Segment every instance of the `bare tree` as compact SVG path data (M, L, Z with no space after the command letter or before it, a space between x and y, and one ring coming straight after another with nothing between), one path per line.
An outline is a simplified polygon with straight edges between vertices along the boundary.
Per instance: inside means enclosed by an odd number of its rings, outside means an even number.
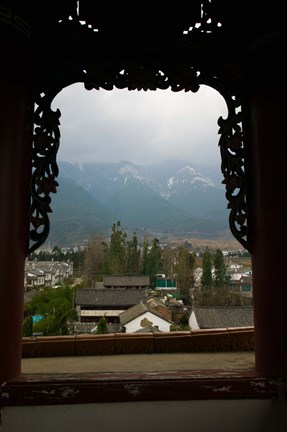
M93 286L96 280L97 275L108 273L108 247L104 240L103 236L96 233L91 236L89 240L85 255L85 284L89 287Z

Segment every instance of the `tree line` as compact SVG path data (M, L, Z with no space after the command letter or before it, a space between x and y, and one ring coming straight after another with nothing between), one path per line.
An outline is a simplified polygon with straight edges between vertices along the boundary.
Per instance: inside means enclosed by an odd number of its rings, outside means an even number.
M112 225L111 232L110 241L106 242L102 235L96 233L90 239L87 246L85 255L84 272L85 285L91 286L97 281L101 281L104 275L149 275L152 286L155 281L155 275L161 270L162 264L162 252L158 238L154 238L151 242L145 237L142 244L140 246L136 232L129 239L127 233L122 230L120 221Z
M102 281L103 275L115 274L120 275L149 275L151 288L155 287L157 274L162 273L168 277L176 280L178 289L181 294L185 304L191 304L194 297L192 293L195 283L194 273L196 264L198 265L198 259L195 253L190 251L186 243L174 249L161 247L159 240L155 238L150 241L145 237L140 245L135 231L130 239L122 229L120 220L112 225L110 240L108 244L101 235L96 234L91 237L86 250L84 267L85 286L92 286L97 281ZM203 254L202 261L202 275L201 279L202 295L197 295L195 300L202 303L210 301L227 301L226 297L229 293L230 278L227 271L222 251L218 248L214 253L207 249Z
M136 231L130 236L120 227L122 222L118 221L111 226L111 237L107 240L100 234L96 233L91 236L84 251L75 251L62 252L59 247L55 246L52 252L41 251L36 254L30 255L29 259L50 260L65 261L69 260L73 261L74 276L83 277L85 287L93 287L97 281L103 281L103 275L148 275L150 279L150 287L155 288L157 274L161 273L177 281L177 287L187 304L191 304L192 298L191 290L195 287L194 267L202 265L202 275L201 279L202 295L196 297L196 301L204 302L211 301L213 297L227 296L230 280L221 250L211 251L207 248L203 254L202 261L199 260L195 253L190 251L190 244L185 242L177 248L161 247L159 239L155 238L149 240L145 235L140 244Z

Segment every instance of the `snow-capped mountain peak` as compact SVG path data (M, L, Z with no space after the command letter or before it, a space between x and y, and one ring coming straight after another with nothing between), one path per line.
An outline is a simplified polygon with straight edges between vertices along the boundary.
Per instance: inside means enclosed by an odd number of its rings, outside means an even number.
M170 177L167 181L167 187L171 193L175 189L182 186L195 188L210 187L215 187L215 184L213 180L205 176L204 176L193 168L189 166L185 166L176 172L174 176Z
M119 174L122 175L129 174L133 176L139 176L139 170L135 167L131 165L128 164L124 164L119 170Z
M141 173L139 168L132 164L126 163L120 167L117 173L117 177L112 180L114 180L123 182L124 185L131 181L135 181L144 184L148 183L148 179L143 175Z

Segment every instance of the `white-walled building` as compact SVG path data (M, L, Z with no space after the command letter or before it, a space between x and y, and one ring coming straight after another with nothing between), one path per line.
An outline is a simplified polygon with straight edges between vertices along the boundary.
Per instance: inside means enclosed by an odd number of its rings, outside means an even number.
M119 316L121 325L125 330L126 333L134 333L140 330L148 327L153 328L162 332L169 332L170 328L173 323L172 321L166 319L162 316L155 310L151 308L145 303L139 303L130 308L123 312Z

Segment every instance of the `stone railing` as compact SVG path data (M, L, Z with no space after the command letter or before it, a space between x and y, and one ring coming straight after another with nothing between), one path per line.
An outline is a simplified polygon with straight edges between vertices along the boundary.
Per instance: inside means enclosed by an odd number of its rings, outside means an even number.
M24 337L22 345L22 358L42 357L73 356L125 354L154 353L197 352L246 351L254 351L254 327L243 327L241 328L230 328L177 332L155 333L116 333L97 335L91 335L87 334L81 335L59 336L33 337Z

